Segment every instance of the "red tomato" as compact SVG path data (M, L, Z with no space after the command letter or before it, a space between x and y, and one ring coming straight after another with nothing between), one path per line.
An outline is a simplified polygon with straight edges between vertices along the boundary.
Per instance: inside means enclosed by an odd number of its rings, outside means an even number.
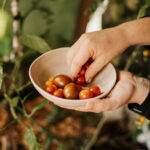
M58 89L57 91L56 89L53 95L57 97L63 98L64 94L63 95L63 90L62 89Z
M81 90L79 94L79 99L85 99L92 98L93 97L93 93L91 91L87 90Z
M82 86L78 85L77 85L80 92L82 90Z
M52 85L47 86L46 88L46 92L51 93L49 94L53 94L57 88L56 86L52 84Z
M84 76L86 71L86 70L83 66L79 73L81 75L79 76Z
M93 60L92 58L88 58L90 59L86 62L90 64L94 61Z
M86 69L88 69L90 65L90 63L86 63L85 66Z
M97 96L101 94L101 91L99 87L94 85L89 88L89 90L95 95L93 96Z
M85 77L81 76L77 78L76 83L80 85L86 84L85 83Z

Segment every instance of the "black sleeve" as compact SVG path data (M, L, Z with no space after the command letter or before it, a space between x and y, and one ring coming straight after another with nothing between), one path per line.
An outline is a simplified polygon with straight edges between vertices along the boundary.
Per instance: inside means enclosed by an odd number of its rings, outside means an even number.
M140 105L135 103L131 104L128 104L128 108L133 111L139 114L144 116L148 119L150 120L150 90L149 93L145 101Z

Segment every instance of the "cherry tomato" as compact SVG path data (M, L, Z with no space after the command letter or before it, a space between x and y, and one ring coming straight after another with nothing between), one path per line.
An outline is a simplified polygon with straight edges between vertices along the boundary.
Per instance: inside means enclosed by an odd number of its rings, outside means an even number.
M85 99L92 98L93 97L93 93L91 91L87 90L81 90L79 94L79 99Z
M81 85L77 85L77 86L79 90L79 93L82 89L82 86Z
M57 88L56 86L52 84L52 85L46 87L46 92L51 93L49 94L53 94Z
M86 71L86 70L83 66L80 72L79 71L80 76L84 76Z
M52 81L49 80L45 82L45 85L46 87L52 85Z
M49 81L53 82L54 78L55 77L51 77L50 76Z
M52 94L57 97L63 98L64 94L63 95L63 90L61 89L57 89L59 90L54 90L56 91Z
M74 99L78 98L79 92L79 90L78 85L77 85L74 83L71 83L67 84L64 88L63 93L64 91L64 97L67 99Z
M94 61L93 60L92 58L88 58L90 59L86 62L90 64Z
M101 91L99 87L94 85L89 88L89 90L95 95L93 96L97 96L101 94Z
M61 74L63 75L59 75L55 76L54 80L53 81L53 82L57 87L62 88L63 88L73 80L68 76L66 75Z
M90 63L86 63L85 66L86 69L88 69L90 65Z
M85 83L85 77L83 76L81 76L77 78L76 83L80 85L86 84Z
M150 56L150 51L148 50L144 50L143 52L143 56L147 57Z

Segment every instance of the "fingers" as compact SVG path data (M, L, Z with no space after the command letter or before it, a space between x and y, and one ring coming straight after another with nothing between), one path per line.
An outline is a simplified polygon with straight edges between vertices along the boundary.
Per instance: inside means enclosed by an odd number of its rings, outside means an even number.
M85 112L88 112L85 106L76 107L68 106L61 105L55 104L58 106L65 109L73 110Z
M102 69L105 64L104 60L102 59L97 58L89 67L86 72L85 76L87 84L88 83L90 83L93 77Z
M90 57L90 55L88 51L89 50L84 49L80 49L73 59L72 62L71 66L70 75L74 78L75 78L81 69L82 67L87 61Z
M72 62L73 58L74 56L75 58L75 56L78 52L80 45L77 43L75 43L69 50L67 54L67 62L69 67L71 67Z
M86 103L86 105L84 106L76 107L66 106L55 104L63 108L68 109L79 111L85 112L89 112L100 113L107 110L112 110L118 107L114 104L116 104L114 100L110 98L105 98L107 99L96 99L93 101Z

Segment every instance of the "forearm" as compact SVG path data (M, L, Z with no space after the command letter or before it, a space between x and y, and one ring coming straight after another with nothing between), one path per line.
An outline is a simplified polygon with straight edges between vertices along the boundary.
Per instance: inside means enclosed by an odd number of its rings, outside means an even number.
M126 38L126 40L130 46L133 45L150 45L150 17L148 17L141 19L132 21L125 23L122 24L118 26L118 27L122 33Z

